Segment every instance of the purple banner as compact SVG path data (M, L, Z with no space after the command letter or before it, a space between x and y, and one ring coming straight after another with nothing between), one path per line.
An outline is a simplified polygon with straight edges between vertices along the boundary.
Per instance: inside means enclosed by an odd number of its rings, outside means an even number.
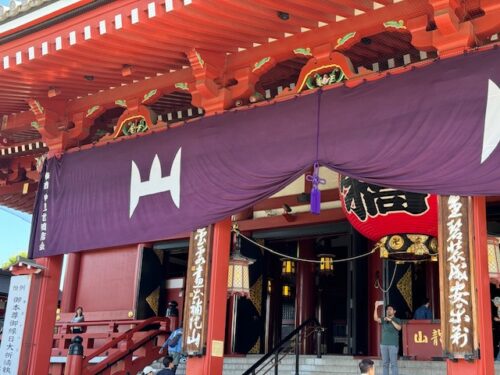
M417 192L465 195L500 195L500 153L496 147L500 138L500 68L500 51L492 50L438 62L426 67L351 88L343 87L297 98L272 105L205 118L178 128L83 151L48 160L40 185L33 223L31 254L35 257L159 240L214 223L267 197L284 187L313 165L318 155L319 162L343 174L372 183Z

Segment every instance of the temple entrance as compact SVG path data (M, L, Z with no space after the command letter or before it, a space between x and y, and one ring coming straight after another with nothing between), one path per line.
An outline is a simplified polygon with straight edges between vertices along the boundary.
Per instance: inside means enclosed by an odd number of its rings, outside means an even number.
M235 344L233 349L237 353L267 353L282 339L309 318L317 318L325 330L321 344L323 354L360 354L367 353L368 308L366 294L367 284L366 259L361 258L357 260L356 266L351 262L334 263L334 269L321 269L318 263L299 262L272 254L246 241L242 241L242 254L257 260L250 270L251 295L249 299L237 299L236 322L232 335ZM323 256L330 256L337 260L347 259L366 252L366 241L345 222L254 232L252 237L260 244L287 256L305 259L319 260ZM301 350L305 354L314 354L315 344L312 340L304 345Z
M177 241L168 241L156 243L151 247L144 248L142 254L141 272L139 280L140 285L137 300L137 315L138 319L145 319L154 316L165 316L170 308L169 313L177 313L181 322L183 313L185 284L187 269L188 251L189 243L186 239Z

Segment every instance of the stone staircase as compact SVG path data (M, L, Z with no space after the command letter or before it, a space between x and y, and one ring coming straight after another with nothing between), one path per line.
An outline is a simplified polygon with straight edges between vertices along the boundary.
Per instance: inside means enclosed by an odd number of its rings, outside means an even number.
M305 355L300 357L300 375L352 375L360 373L358 367L359 359L355 359L351 356L344 356L324 355L320 360L314 356ZM443 361L427 361L399 360L399 375L446 375L446 363ZM224 361L224 375L240 375L257 361L262 356L258 355L250 355L243 357L226 357ZM279 375L295 375L295 358L292 356L284 358L279 367ZM374 360L376 369L376 375L382 375L382 369L380 360ZM185 365L181 363L175 375L185 375ZM159 371L162 368L161 361L157 361L152 366ZM495 375L500 375L500 363L496 362L495 371ZM274 371L270 371L268 375L274 375Z

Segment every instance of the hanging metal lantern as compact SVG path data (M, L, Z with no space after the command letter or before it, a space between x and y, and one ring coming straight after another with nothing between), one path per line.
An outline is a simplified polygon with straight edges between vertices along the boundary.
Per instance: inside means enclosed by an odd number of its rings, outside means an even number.
M282 276L286 277L290 277L295 275L295 261L288 258L283 258L281 259L282 263Z
M393 235L385 236L377 243L380 248L380 258L388 258L401 261L415 261L428 260L438 256L437 238L428 235L412 234L395 234Z
M324 275L328 275L333 274L334 270L334 262L333 264L334 259L334 255L330 254L319 254L318 257L320 261L319 268L319 272Z
M255 262L255 260L244 256L240 253L241 245L241 240L239 236L235 235L233 252L229 260L228 279L228 296L238 295L242 297L249 298L250 294L249 277L249 266Z
M494 284L499 288L500 286L500 237L488 237L488 266L489 270L490 282Z

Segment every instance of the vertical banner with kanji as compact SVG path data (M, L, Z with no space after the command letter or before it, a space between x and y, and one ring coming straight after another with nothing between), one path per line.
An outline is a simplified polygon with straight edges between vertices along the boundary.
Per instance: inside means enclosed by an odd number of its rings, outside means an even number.
M191 356L204 355L206 347L207 319L210 272L212 246L213 226L197 229L191 234L189 250L186 289L186 298L184 310L183 335L184 352Z
M453 359L461 358L468 359L478 358L478 342L476 330L476 311L475 278L473 226L470 197L452 196L439 197L439 248L441 303L441 317L442 343L444 355Z
M20 276L15 276L11 278L8 298L2 337L0 348L0 373L8 375L17 375L18 373L21 349L23 339L31 281L32 275L24 275Z

